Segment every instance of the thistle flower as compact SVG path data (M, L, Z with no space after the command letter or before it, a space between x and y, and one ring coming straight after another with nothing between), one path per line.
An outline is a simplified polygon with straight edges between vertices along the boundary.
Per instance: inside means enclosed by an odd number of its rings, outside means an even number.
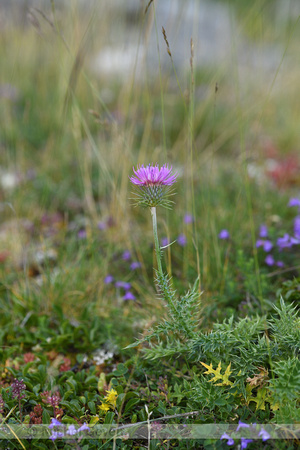
M130 177L130 181L137 187L136 195L138 204L147 207L155 207L160 205L169 208L171 202L166 198L171 194L170 187L176 182L177 174L172 174L172 168L165 164L160 169L158 164L154 165L149 165L144 168L144 164L136 169L132 168L135 175Z

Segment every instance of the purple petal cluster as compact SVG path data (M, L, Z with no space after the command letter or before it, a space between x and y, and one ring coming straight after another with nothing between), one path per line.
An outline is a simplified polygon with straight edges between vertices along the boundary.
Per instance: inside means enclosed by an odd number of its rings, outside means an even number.
M50 439L53 441L59 438L65 437L65 435L64 431L59 431L55 428L57 427L64 430L65 426L61 422L54 418L51 418L51 423L48 428L52 430L52 434L50 435ZM76 429L75 425L71 424L68 427L67 432L66 430L66 435L73 436L83 431L90 431L90 429L86 423L84 423L80 428Z
M134 184L140 186L169 186L176 182L177 174L172 174L172 166L169 168L167 164L163 165L160 169L158 164L154 165L149 165L144 168L144 164L139 167L138 166L136 171L133 167L134 176L130 177L130 181Z
M219 236L218 234L219 239L224 240L226 240L230 238L230 235L228 230L226 229L224 229L220 231Z
M14 398L22 399L25 397L25 393L24 392L26 388L26 386L22 379L20 380L15 379L13 383L11 384L12 396Z
M242 449L246 449L249 443L253 442L254 441L250 437L254 437L256 439L262 439L262 441L265 441L271 438L270 434L263 428L261 428L258 433L257 423L249 424L244 423L240 420L235 432L238 432L241 428L244 429L248 429L248 431L244 433L246 434L247 432L249 437L245 438L247 437L241 437L241 441L240 448ZM227 445L230 446L234 445L234 440L231 436L226 433L224 433L221 437L220 439L227 439Z
M187 243L187 240L186 236L182 233L178 236L177 241L177 242L180 246L184 247Z

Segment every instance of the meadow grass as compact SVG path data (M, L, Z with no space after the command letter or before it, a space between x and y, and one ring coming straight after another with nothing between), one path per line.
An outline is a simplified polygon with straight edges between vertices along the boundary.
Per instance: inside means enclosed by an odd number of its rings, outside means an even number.
M209 423L296 423L299 419L299 379L298 375L299 321L289 304L299 302L299 243L281 251L276 242L287 233L292 236L297 207L287 207L290 198L300 199L298 105L299 72L297 42L299 23L292 18L278 26L271 2L256 1L251 7L244 1L235 12L239 29L233 30L233 42L238 43L242 32L254 45L281 44L281 58L274 70L247 77L247 70L237 65L234 43L232 59L221 66L203 68L187 48L187 59L191 59L188 74L177 73L172 57L177 51L170 45L171 60L167 72L157 63L156 77L146 71L141 83L134 66L129 76L122 78L97 75L90 69L94 56L105 44L112 20L123 21L103 4L81 10L76 2L61 10L52 2L41 10L32 9L27 22L7 21L0 36L0 84L13 87L15 94L3 95L0 108L0 205L1 209L0 248L1 355L2 419L10 423L48 423L55 417L65 424L126 424L145 421L172 415L172 423L202 424ZM167 307L162 288L153 282L155 258L149 209L134 207L129 179L133 165L155 163L172 165L178 176L172 211L158 210L158 237L173 242L184 233L186 244L175 243L163 250L163 270L171 279L168 289L176 289L179 297L175 316ZM84 440L82 444L24 440L6 442L6 448L46 448L63 445L93 448L228 448L225 441L216 440L157 441ZM267 225L275 261L283 261L284 267L265 264L266 252L256 246L261 224ZM220 374L221 386L207 381L202 362L215 368L222 360L222 371L231 364L233 389ZM142 44L148 27L156 26L154 5L150 2L148 12L137 17ZM24 380L26 388L21 410L11 392L13 379ZM277 441L249 444L269 448L293 448L297 441ZM183 295L198 277L200 296L195 304ZM44 391L59 392L58 409L40 396ZM118 281L130 283L134 301L123 300L127 290L114 284ZM219 234L224 228L230 232L230 239L220 239ZM248 377L260 379L251 391ZM198 413L181 419L181 415L193 411ZM288 378L288 392L281 387ZM140 263L135 270L129 266L134 262ZM41 404L41 415L33 408ZM113 276L114 281L106 282L107 275ZM190 222L184 219L187 214L193 217ZM138 338L139 346L130 347Z

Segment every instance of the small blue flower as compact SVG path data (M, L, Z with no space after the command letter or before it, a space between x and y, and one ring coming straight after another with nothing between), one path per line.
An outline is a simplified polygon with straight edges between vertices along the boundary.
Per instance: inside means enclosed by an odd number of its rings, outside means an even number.
M141 263L137 261L135 261L131 263L130 268L132 270L133 270L137 269L141 267Z
M268 230L265 224L264 226L263 223L260 227L259 236L263 238L266 238L268 235Z
M194 218L193 215L192 215L188 213L186 213L184 217L184 223L189 224L193 223L194 222Z
M134 300L137 298L129 291L128 290L124 296L123 295L123 300Z
M129 261L131 258L131 254L129 250L125 250L122 255L122 259L125 261Z
M122 281L116 281L115 286L115 287L124 289L126 291L130 289L131 287L131 283Z
M250 425L242 422L243 421L239 421L236 431L237 432L238 432L240 428L250 428Z
M177 239L177 243L181 246L184 247L187 243L187 239L186 237L183 233L179 235Z
M234 444L234 440L226 433L224 433L221 437L220 439L222 440L223 439L227 439L227 445L231 446L232 445Z
M161 239L161 247L163 247L167 246L170 242L168 238L166 237L165 237Z
M230 238L230 235L227 229L224 229L220 231L219 236L218 234L219 239L225 240Z
M273 256L269 254L265 259L265 263L269 266L273 266L275 263L274 257Z
M290 241L290 237L288 233L286 233L282 238L278 238L277 241L277 246L280 248L278 249L289 248L293 245L292 244Z
M265 252L269 252L273 247L273 246L272 242L268 240L264 240L260 239L261 240L257 240L256 245L257 248L262 247L264 247L263 248Z
M104 279L104 283L107 284L109 284L113 282L114 281L114 277L111 275L107 275Z
M291 198L289 201L288 205L289 207L293 207L295 206L300 207L300 199L296 198Z
M74 435L78 432L77 431L74 425L72 423L71 426L70 424L66 433L70 435Z
M51 440L53 441L57 439L58 438L60 438L64 437L64 433L63 432L53 431L52 432L52 433L50 437Z
M263 427L258 434L258 436L260 436L261 437L263 441L265 441L269 439L270 439L271 436L270 435L266 430L265 431Z
M83 431L90 431L90 429L86 423L85 421L84 424L77 430L78 432Z
M63 424L55 418L52 418L51 421L51 423L48 428L51 429L52 429L56 426L60 426Z
M246 449L249 443L253 442L253 439L251 439L241 438L241 449Z

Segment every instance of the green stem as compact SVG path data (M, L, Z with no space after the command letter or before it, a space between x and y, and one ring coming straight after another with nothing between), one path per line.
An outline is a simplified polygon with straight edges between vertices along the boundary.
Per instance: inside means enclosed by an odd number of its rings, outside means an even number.
M159 273L163 276L162 266L161 259L160 245L159 244L157 229L157 228L156 207L151 207L150 210L152 218L154 240L156 257L157 261L157 265Z

